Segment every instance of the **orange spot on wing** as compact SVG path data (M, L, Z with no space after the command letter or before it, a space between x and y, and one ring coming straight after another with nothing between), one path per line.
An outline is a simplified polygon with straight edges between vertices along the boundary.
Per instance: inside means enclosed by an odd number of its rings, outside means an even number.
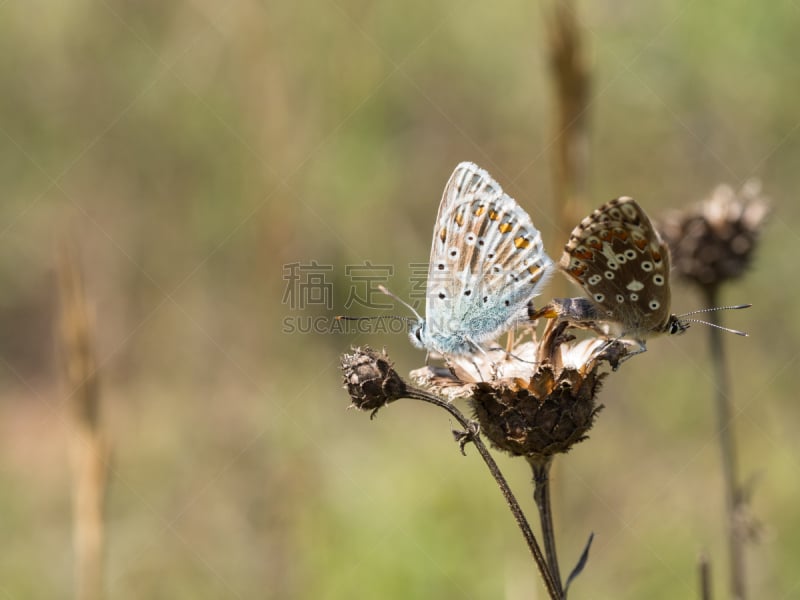
M474 215L479 217L480 216L485 212L485 208L484 206L480 206L475 210Z
M446 238L446 228L442 228L439 234L439 239L440 237L441 242L445 242Z
M493 221L494 221L498 220L499 216L499 215L496 211L492 210L490 210L489 213L489 219Z
M647 245L647 241L644 239L635 239L634 241L634 245L636 245L639 250L644 250Z
M587 245L595 249L600 250L602 247L602 243L598 240L594 240L590 241L587 241Z
M594 257L594 252L590 250L579 251L577 249L572 253L575 258L578 258L584 260L592 260Z
M656 250L655 249L652 253L653 258L655 262L661 262L662 260L662 256L660 252Z
M609 241L612 239L613 235L611 230L604 230L600 232L598 236L601 240L605 241Z
M529 240L523 237L517 237L514 241L516 248L521 249L527 248L530 244Z
M500 223L498 227L501 233L506 233L512 229L512 227L511 223Z
M583 276L586 271L587 267L584 265L579 265L569 269L569 273L575 277L579 279Z
M463 213L456 213L455 218L456 223L460 226L462 226L464 221L464 217Z

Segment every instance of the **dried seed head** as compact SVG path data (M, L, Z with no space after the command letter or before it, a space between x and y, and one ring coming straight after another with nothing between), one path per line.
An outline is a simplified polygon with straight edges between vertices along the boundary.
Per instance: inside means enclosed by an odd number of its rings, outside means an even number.
M714 287L727 280L740 277L750 263L764 220L769 211L768 201L761 195L760 183L754 179L745 184L738 193L727 185L718 185L708 199L697 205L667 215L660 224L662 234L670 246L674 268L680 277L704 287Z
M491 352L479 358L473 356L472 373L501 374L496 377L464 381L470 370L467 364L453 366L450 370L427 367L411 373L414 381L450 398L468 397L482 431L494 446L513 455L530 456L547 456L568 451L574 444L585 439L601 407L596 401L596 395L607 372L600 372L603 362L615 367L626 355L629 348L621 341L610 341L597 337L574 343L574 337L566 333L567 322L556 324L547 327L541 340L524 343L513 348L510 355L501 350ZM494 372L490 370L492 360L496 361Z
M565 368L557 375L551 366L542 366L527 384L517 381L509 385L478 384L471 402L482 431L496 447L513 455L530 456L544 456L567 452L574 444L584 440L602 406L597 404L595 399L602 380L608 373L598 373L595 368L582 375L577 369Z
M366 345L362 348L352 348L353 353L341 355L341 366L344 377L343 383L353 402L352 406L360 410L376 410L388 403L404 396L407 390L407 386L393 368L393 364L384 350L380 354Z

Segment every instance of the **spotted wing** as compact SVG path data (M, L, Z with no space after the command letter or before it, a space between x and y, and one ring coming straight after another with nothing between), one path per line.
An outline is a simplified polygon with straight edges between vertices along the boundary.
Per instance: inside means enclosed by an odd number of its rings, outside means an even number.
M486 171L468 161L457 166L444 190L434 230L427 286L426 317L432 334L461 337L478 343L490 340L517 324L527 314L527 302L537 294L554 269L553 262L545 252L540 234L525 211L514 201Z
M670 292L669 283L670 261L668 249L642 208L630 197L622 197L606 203L582 221L572 232L560 262L561 268L582 287L609 320L619 322L625 334L637 334L642 337L650 333L663 331L667 326L670 314Z

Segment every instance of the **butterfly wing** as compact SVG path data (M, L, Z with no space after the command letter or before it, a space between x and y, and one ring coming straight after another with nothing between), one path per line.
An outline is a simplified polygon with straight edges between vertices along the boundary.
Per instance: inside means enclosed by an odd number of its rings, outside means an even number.
M619 322L623 328L623 334L633 334L642 337L654 332L662 332L667 328L670 315L670 296L669 279L670 265L669 250L642 209L632 198L624 197L611 201L596 210L573 230L560 261L561 268L582 287L609 321Z
M540 233L534 226L529 216L500 186L486 171L468 161L457 166L445 188L435 224L428 275L426 309L428 348L444 354L466 354L474 351L477 344L493 339L527 317L527 302L538 293L553 271L553 262L545 253Z

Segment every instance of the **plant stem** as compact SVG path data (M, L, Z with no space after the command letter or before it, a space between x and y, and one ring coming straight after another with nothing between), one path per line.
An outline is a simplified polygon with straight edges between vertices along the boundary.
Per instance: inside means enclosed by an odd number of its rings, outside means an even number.
M79 600L98 600L104 597L103 585L105 541L104 505L107 491L109 451L100 413L101 404L89 307L83 282L83 274L74 248L65 243L59 250L57 264L60 304L57 337L63 371L64 386L69 402L72 439L70 448L73 484L73 542L75 557L75 597Z
M699 576L700 584L700 596L701 600L711 600L712 596L711 591L711 581L710 564L707 555L701 554L698 559Z
M480 454L498 485L528 545L551 600L562 600L561 584L554 579L539 545L531 528L521 508L503 475L481 438L476 423L468 419L454 406L423 390L409 386L407 390L407 396L433 404L448 411L459 423L464 429L464 436L461 440L463 445L466 441L472 442Z
M577 19L577 9L573 0L556 0L544 8L544 21L546 37L546 48L553 91L554 109L555 144L552 156L554 204L559 236L565 236L584 214L581 206L586 196L589 156L589 95L591 84L590 65L583 33Z
M742 490L738 482L738 467L736 447L734 437L729 381L722 339L722 331L714 327L709 327L710 351L715 384L715 405L717 421L717 430L720 447L723 481L726 505L726 530L728 541L731 597L735 600L745 600L745 567L744 550L745 536L742 530L740 514L743 502ZM705 289L707 306L718 306L718 287L710 286ZM707 314L711 323L719 325L721 311L713 311Z
M526 457L533 471L534 493L534 498L538 509L548 566L557 588L559 595L563 597L563 592L556 548L555 533L553 523L553 517L550 499L550 480L549 476L553 458L552 456L538 457Z

